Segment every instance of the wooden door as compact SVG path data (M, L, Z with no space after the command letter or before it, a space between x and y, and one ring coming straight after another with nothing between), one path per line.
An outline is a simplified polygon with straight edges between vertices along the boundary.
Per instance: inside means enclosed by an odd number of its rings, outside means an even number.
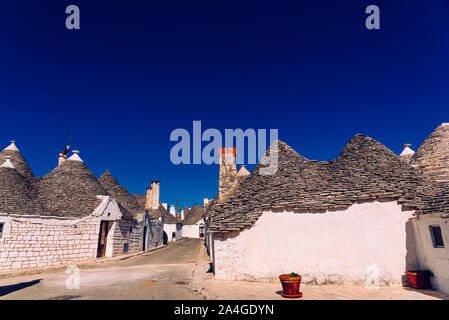
M101 221L100 225L99 240L98 244L97 257L105 257L106 252L106 248L108 231L108 221Z

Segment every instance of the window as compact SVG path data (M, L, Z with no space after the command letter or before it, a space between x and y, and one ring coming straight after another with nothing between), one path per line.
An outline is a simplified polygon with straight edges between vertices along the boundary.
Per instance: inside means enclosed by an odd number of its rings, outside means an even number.
M433 243L433 246L436 248L444 248L444 243L440 226L430 226L430 231Z
M129 248L129 244L128 243L124 243L123 248L123 253L128 253Z
M3 229L4 223L0 223L0 239L3 238Z

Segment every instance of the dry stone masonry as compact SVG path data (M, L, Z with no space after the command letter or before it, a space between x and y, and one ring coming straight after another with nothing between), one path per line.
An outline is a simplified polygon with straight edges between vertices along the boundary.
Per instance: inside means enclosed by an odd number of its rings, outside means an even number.
M0 271L71 264L103 257L110 257L127 253L132 253L162 245L163 221L152 216L107 170L98 180L81 159L78 150L45 176L35 177L19 150L14 141L0 153L0 193L0 222L2 230L0 238ZM105 227L100 231L102 223ZM153 197L159 196L158 192Z

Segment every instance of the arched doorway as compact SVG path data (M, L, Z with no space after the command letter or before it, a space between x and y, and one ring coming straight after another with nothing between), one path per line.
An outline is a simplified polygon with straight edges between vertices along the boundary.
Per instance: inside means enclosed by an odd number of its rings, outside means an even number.
M199 227L199 235L200 237L204 237L204 225L202 222Z
M163 233L163 244L166 245L168 244L168 236L166 232L164 230Z

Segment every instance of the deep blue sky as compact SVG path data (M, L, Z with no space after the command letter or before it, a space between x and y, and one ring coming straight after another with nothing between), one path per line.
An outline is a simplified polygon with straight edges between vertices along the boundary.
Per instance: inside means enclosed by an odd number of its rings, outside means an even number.
M204 128L279 128L279 138L310 159L329 160L337 157L346 142L356 133L366 133L399 154L403 143L412 143L415 149L439 123L449 122L449 0L409 1L243 1L202 0L100 1L15 1L2 2L0 9L0 105L1 109L0 144L3 149L13 137L36 175L45 175L57 165L57 155L66 144L65 126L73 132L72 145L96 176L108 168L131 193L144 192L151 179L161 180L161 201L172 203L178 198L180 206L200 203L203 197L214 197L218 187L218 165L173 165L170 161L170 132L177 127L191 130L192 120L201 120ZM365 8L371 4L379 5L381 12L381 30L371 32L365 28ZM65 7L70 4L79 5L81 12L81 30L66 30L65 25Z

